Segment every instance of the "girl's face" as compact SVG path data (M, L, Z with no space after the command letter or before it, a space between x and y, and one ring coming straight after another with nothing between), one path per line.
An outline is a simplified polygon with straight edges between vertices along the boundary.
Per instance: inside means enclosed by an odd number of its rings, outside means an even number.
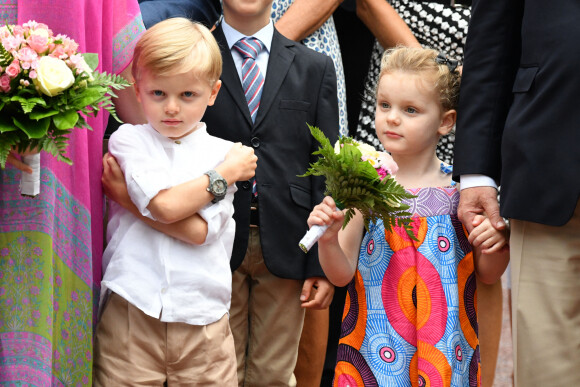
M434 86L434 81L423 73L413 73L397 71L392 73L386 73L380 78L377 91L377 104L375 120L375 124L377 135L385 149L394 155L412 155L427 152L434 154L440 135L446 134L454 127L456 114L454 110L443 112L439 99L439 95Z

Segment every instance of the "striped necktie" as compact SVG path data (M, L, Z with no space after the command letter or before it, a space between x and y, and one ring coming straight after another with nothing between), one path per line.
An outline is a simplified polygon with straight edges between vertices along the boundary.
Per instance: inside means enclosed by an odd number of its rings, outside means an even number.
M264 82L264 78L255 60L259 53L263 47L263 44L257 39L253 37L247 37L241 39L233 45L234 47L243 58L242 67L242 85L253 123L255 120L259 106Z

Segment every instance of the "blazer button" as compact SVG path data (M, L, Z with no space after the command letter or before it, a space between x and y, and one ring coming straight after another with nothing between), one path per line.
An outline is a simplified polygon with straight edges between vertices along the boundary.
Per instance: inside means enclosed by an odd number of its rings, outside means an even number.
M254 148L258 148L260 145L260 141L258 137L254 137L251 139L251 143Z
M249 190L251 186L251 185L249 181L244 181L242 184L242 188L245 190Z

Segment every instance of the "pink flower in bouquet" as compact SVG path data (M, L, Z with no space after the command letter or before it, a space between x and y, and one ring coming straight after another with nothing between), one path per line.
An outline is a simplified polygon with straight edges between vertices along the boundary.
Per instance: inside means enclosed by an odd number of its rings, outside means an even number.
M69 58L77 52L79 45L73 40L64 35L57 35L57 39L63 40L62 41L62 47L65 53Z
M0 76L0 88L3 92L8 93L10 90L10 77L6 74L2 74L4 75Z
M48 36L49 35L45 36L38 34L31 34L27 40L28 46L32 49L39 54L41 54L48 50Z
M20 65L18 60L14 60L6 69L5 71L7 75L11 78L15 78L20 72Z
M7 51L11 52L17 50L20 46L21 44L24 40L22 35L11 35L2 39L2 44Z
M27 70L32 68L36 68L38 61L38 55L35 50L28 47L24 47L18 51L17 56L20 61L20 64L23 69Z
M56 45L53 50L52 48L49 56L52 57L59 59L65 59L67 58L67 54L66 54L63 46L61 45Z

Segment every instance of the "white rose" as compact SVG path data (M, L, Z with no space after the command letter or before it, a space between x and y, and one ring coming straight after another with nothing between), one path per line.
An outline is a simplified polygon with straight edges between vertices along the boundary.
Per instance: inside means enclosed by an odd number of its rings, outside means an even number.
M37 28L39 29L30 30L30 35L36 35L49 39L50 35L48 30L44 28Z
M50 56L44 56L39 60L37 69L36 70L37 75L36 79L33 79L34 84L39 88L42 93L52 97L69 88L74 83L75 78L71 70L64 61Z
M379 153L375 148L368 144L364 143L361 143L357 146L362 155L367 157L368 158L372 158L376 159L379 157Z

